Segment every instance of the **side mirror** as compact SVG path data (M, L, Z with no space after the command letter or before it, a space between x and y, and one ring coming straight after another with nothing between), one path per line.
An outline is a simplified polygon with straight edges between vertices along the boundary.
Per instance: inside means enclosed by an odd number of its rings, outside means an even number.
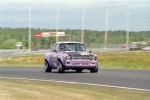
M89 51L89 53L92 53L92 51Z
M52 50L55 52L57 52L57 50Z

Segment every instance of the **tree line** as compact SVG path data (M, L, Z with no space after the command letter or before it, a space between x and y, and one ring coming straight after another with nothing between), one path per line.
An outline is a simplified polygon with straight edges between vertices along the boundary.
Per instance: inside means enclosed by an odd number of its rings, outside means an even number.
M28 28L0 28L0 49L15 49L16 47L16 42L22 42L22 47L20 48L28 48ZM55 37L37 37L34 35L38 32L54 32L57 30L55 29L44 29L36 28L38 29L32 28L31 31L32 49L36 49L40 48L41 49L45 49L50 48L51 45L56 42L56 41ZM104 43L104 41L105 31L89 30L84 30L84 42L86 46L91 47L95 45L105 44ZM110 44L125 44L126 42L126 31L122 30L111 31L111 30L107 32L108 38L107 43ZM63 32L65 32L65 36L61 37L58 38L59 41L75 41L80 42L81 40L81 29L61 29L58 31ZM145 41L150 42L150 32L148 31L140 31L136 32L133 31L129 32L129 41L130 43L135 42L140 42ZM147 45L149 45L148 43Z

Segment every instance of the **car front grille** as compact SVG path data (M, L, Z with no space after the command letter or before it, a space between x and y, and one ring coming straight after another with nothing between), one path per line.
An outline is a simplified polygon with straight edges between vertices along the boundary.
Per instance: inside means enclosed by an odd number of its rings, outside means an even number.
M72 57L72 60L91 60L91 57Z

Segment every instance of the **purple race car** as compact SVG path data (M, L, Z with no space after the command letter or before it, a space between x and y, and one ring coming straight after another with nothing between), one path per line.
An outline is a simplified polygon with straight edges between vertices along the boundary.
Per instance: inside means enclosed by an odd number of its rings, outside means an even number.
M66 70L73 69L71 70L76 70L76 72L82 72L82 70L87 69L91 71L91 73L97 73L98 71L98 60L97 55L93 54L91 54L91 51L88 51L83 43L77 42L56 42L51 48L49 52L45 54L44 58L45 64L45 72L50 72L53 70L51 69L56 69L58 73L62 73Z

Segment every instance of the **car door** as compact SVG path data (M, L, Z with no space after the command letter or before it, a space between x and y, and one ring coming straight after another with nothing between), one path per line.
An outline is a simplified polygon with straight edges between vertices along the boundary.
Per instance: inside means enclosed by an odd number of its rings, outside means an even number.
M50 63L52 63L50 65L54 68L58 67L57 66L57 57L58 59L57 55L58 45L57 43L53 45L50 51L50 57L49 55L50 59Z
M54 69L54 56L56 52L54 52L56 44L55 44L51 47L49 56L51 68L52 66Z
M59 44L56 44L54 49L53 58L53 64L56 69L57 67L57 61L58 57L59 53L58 55L58 50Z

